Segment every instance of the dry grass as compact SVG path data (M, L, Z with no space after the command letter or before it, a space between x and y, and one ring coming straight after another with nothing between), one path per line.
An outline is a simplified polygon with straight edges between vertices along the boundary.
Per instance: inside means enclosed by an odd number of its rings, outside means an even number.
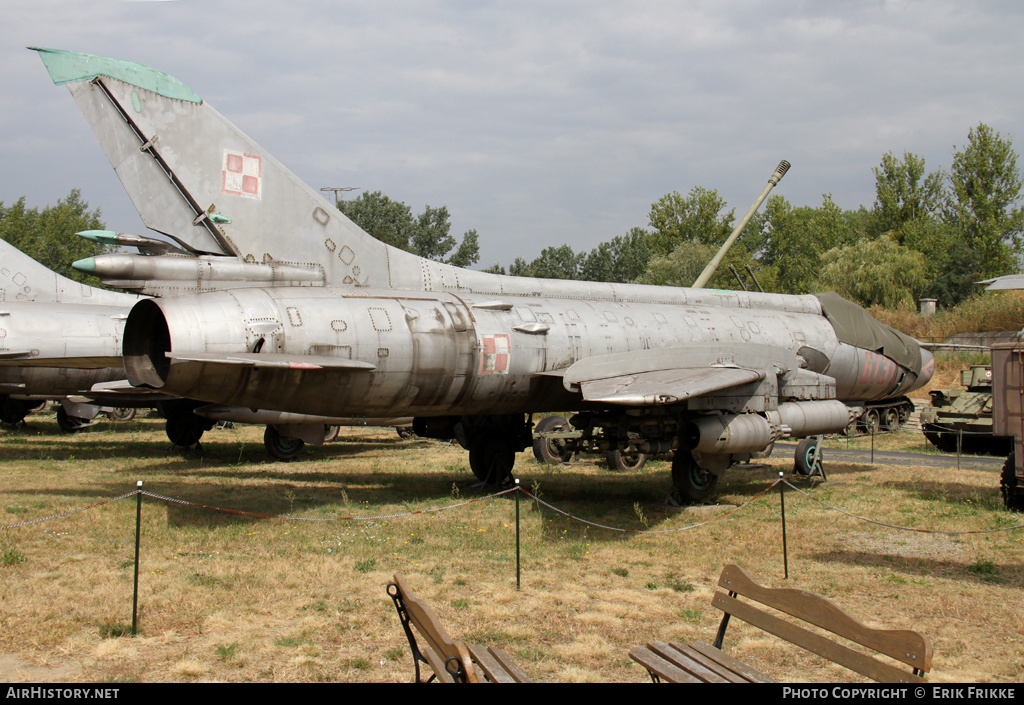
M982 331L1018 331L1024 328L1024 292L1009 290L984 292L966 300L954 308L940 310L926 319L912 307L895 310L874 306L870 308L871 315L881 322L919 339L942 339L960 333L974 333Z
M786 497L790 579L784 580L778 496L773 493L730 515L726 510L749 500L770 485L787 461L727 474L715 506L675 510L661 505L669 484L667 463L653 463L636 475L615 475L588 461L554 468L537 465L524 454L517 470L525 488L539 487L542 499L596 523L642 530L638 506L651 530L674 529L717 517L713 523L687 531L649 534L614 532L582 524L522 502L522 590L516 590L515 501L505 496L442 511L366 521L306 521L227 514L146 498L143 505L139 637L116 636L131 624L134 497L54 520L0 531L0 555L17 558L0 564L0 675L4 681L403 681L411 679L410 653L385 587L393 572L403 572L457 637L504 647L539 681L644 681L648 676L626 655L631 646L652 639L713 639L720 615L708 604L723 563L738 562L767 584L799 587L828 596L869 624L919 629L935 642L933 682L1024 680L1024 617L1015 606L1024 586L1020 532L949 535L898 531L844 516L792 491ZM68 437L60 435L53 420L35 414L27 430L0 429L0 525L35 519L131 491L139 478L150 492L201 504L262 513L318 517L398 515L476 497L464 451L433 442L399 439L390 431L361 429L290 464L265 462L258 428L210 432L202 454L170 454L159 421L145 420ZM831 464L827 484L802 484L812 496L870 518L919 529L984 530L1016 523L1000 506L997 472ZM854 680L854 676L733 621L725 646L776 678L789 681Z

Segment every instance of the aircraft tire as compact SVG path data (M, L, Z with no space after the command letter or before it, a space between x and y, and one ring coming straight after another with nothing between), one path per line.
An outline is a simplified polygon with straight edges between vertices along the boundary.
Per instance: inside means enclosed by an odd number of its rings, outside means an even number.
M334 425L324 425L324 443L331 442L337 439L340 433L340 426Z
M615 451L606 451L606 461L609 469L615 472L633 472L638 471L645 465L649 458L648 454L637 452L630 453L617 450Z
M108 417L112 420L118 422L127 422L131 421L135 418L137 411L135 408L115 408L110 412L108 413Z
M532 445L534 454L537 462L553 464L568 462L572 456L571 450L566 450L564 443L554 439L534 438ZM569 428L569 423L561 416L548 416L539 421L534 431L540 433L565 430Z
M90 424L88 420L68 415L63 407L58 407L56 414L57 423L62 432L67 433L73 433Z
M471 470L478 480L487 484L500 485L511 476L515 460L515 452L509 442L500 436L480 434L470 444L469 458Z
M803 476L821 475L822 471L822 463L820 454L816 446L816 442L814 438L805 438L799 442L794 455L794 473Z
M7 395L0 395L0 421L13 425L20 423L34 407L34 403L21 400L12 399Z
M176 446L188 448L197 445L207 429L203 419L190 412L169 415L165 427L165 431L169 440Z
M279 460L288 461L292 460L298 456L305 444L301 439L296 439L283 437L277 429L272 425L267 425L264 435L264 444L268 455Z
M674 493L678 501L692 504L701 502L713 493L718 481L718 476L700 467L689 451L677 450L673 456L672 467L672 478Z

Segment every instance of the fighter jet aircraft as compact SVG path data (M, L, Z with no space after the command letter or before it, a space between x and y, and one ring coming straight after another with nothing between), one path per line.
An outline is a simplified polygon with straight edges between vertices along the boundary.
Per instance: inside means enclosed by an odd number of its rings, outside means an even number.
M531 444L531 413L574 410L573 424L591 448L673 452L672 480L681 498L697 502L708 496L725 470L780 440L841 431L864 413L906 415L909 402L902 395L930 379L934 360L915 340L875 321L861 308L834 295L804 296L509 277L450 267L390 247L366 234L175 78L136 63L50 50L38 50L55 82L67 85L148 227L172 239L183 252L160 255L103 255L78 265L123 288L165 296L136 303L126 323L123 354L130 382L179 396L260 410L328 415L413 416L419 436L459 439L476 477L493 483L510 475L517 453Z
M192 446L218 421L267 424L268 453L283 460L293 458L304 443L322 444L326 427L361 425L399 427L412 419L333 418L276 412L254 412L246 408L210 405L187 399L178 399L146 389L132 387L126 379L121 357L121 341L124 325L132 305L143 297L91 287L68 279L46 268L4 240L0 242L0 422L17 424L42 400L61 400L57 413L58 425L67 433L82 428L108 407L159 406L167 419L166 434L175 445ZM131 238L104 232L81 233L90 239L118 244L131 244Z
M129 310L141 297L88 286L56 274L5 241L0 242L0 360L15 362L20 361L49 360L52 367L0 366L0 421L18 424L41 399L54 399L86 393L98 385L125 379L125 374L120 362L111 365L109 358L119 356L123 329ZM67 404L58 409L58 421L64 430L72 430L96 415L96 409Z

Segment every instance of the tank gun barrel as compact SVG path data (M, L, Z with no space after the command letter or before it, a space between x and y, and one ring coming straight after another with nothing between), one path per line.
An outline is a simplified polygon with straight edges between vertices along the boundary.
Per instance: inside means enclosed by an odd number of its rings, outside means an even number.
M782 160L769 180L768 184L712 260L708 264L693 284L692 288L703 288L714 274L726 254L759 207L771 191L778 183L789 169L791 165L788 161Z

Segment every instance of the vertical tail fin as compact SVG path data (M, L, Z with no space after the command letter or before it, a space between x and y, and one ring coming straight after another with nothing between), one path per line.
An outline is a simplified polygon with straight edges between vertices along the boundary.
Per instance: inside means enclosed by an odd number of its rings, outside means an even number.
M67 85L145 223L150 228L169 237L194 254L234 256L250 262L282 262L323 268L325 281L333 284L386 285L388 281L388 255L384 245L359 229L333 206L212 108L180 81L146 66L102 57L36 48L55 83Z
M129 306L138 300L138 296L91 287L62 276L45 267L4 240L0 239L0 301L27 301L55 303L91 303L99 305L118 305Z

